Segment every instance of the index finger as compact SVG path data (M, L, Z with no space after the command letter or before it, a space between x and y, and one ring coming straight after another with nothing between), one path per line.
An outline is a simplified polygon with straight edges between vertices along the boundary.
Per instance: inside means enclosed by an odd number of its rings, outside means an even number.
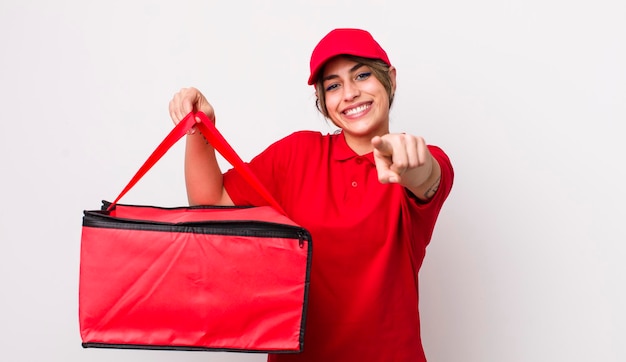
M372 140L372 144L374 148L378 150L381 154L388 156L393 154L393 148L390 142L386 141L386 140L379 136L375 136Z

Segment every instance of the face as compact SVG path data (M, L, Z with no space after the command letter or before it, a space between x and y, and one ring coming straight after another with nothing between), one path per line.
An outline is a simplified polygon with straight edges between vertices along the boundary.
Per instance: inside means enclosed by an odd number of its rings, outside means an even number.
M343 57L336 57L326 63L322 75L325 104L329 117L335 125L342 129L348 141L363 142L369 144L373 136L387 134L389 130L389 96L383 85L373 74L369 67L356 61ZM395 67L388 71L395 89Z

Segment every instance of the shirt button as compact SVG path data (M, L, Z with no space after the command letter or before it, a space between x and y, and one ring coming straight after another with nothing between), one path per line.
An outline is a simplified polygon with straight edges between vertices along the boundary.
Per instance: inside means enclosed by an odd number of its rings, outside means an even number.
M363 160L361 157L357 157L359 158L356 158L356 163L358 164L362 164Z
M351 183L352 187L357 187L357 185L358 185L356 181L354 181Z

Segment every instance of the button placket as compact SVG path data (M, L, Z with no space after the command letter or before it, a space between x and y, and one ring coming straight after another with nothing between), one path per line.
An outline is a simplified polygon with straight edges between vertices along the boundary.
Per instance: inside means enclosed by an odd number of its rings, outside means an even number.
M364 161L363 157L359 157L361 156L357 157L356 156L355 161L356 165L360 166L362 165ZM355 181L354 178L351 183L352 188L356 188L360 185L359 184L356 179Z

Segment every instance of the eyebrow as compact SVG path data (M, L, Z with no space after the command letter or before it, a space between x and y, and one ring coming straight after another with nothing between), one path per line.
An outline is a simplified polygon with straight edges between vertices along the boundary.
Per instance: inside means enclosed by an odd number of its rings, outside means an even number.
M350 73L354 72L366 64L360 63L358 63L352 67L349 71ZM324 82L331 79L338 78L339 76L335 74L332 74L327 76L322 79L322 82Z

